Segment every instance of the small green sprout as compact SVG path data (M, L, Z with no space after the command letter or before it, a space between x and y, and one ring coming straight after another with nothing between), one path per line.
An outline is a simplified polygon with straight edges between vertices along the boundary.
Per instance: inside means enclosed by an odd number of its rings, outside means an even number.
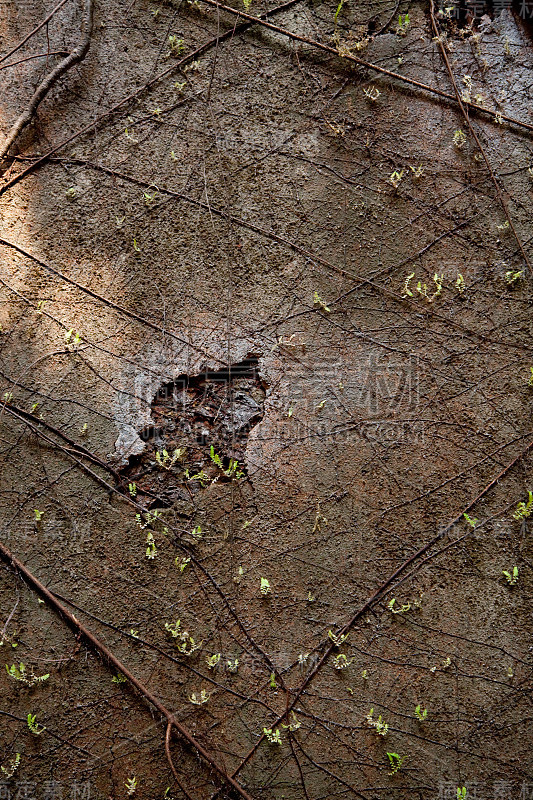
M457 787L456 795L457 799L458 800L467 800L467 788L463 786L464 787Z
M169 35L168 39L168 43L169 49L167 53L167 57L176 57L183 51L184 47L184 40L179 38L174 35Z
M344 0L340 0L339 4L338 5L334 16L334 20L335 24L337 23L337 19L341 11L344 4Z
M210 453L210 457L213 462L218 468L222 470L223 469L223 465L222 461L220 457L214 450L213 444L212 446L211 444Z
M363 679L364 680L368 680L368 671L365 669L364 669L361 674L361 676Z
M289 715L288 725L282 724L282 728L289 729L292 733L300 728L302 723L298 720L294 712L291 712L290 717Z
M201 69L200 61L196 60L188 64L183 67L183 72L186 73L190 71L193 72L197 71L198 73ZM197 0L196 0L191 4L194 5Z
M39 683L44 683L50 676L48 673L41 676L36 676L32 669L28 672L24 663L21 662L18 667L14 664L10 666L6 665L6 670L8 675L15 680L31 687Z
M505 577L508 584L512 586L518 582L519 571L517 566L514 566L511 573L505 570L502 570L502 573Z
M442 294L444 275L440 275L436 272L433 277L433 281L436 287L434 293L431 295L428 294L428 285L420 280L416 282L416 292L426 299L429 303L435 302L433 301ZM414 295L410 287L410 283L416 274L413 272L406 276L403 289L402 298L413 297ZM398 176L401 180L401 175Z
M384 737L387 733L389 728L388 723L385 723L382 719L381 714L376 721L373 717L374 710L372 707L366 717L366 721L369 726L375 729L376 733Z
M145 555L147 559L151 560L155 559L156 553L157 555L157 550L154 537L152 531L147 531L146 543L147 547L146 548Z
M142 530L146 529L148 527L153 525L159 518L161 514L161 509L156 509L152 511L148 511L144 513L144 519L139 512L135 516L136 522Z
M252 4L252 0L243 0L243 5L246 11L248 12Z
M187 467L184 473L185 480L190 481L199 481L200 485L204 488L210 484L211 480L208 474L204 470L200 470L198 473L191 475Z
M398 25L396 29L396 33L401 36L405 36L409 27L410 23L409 14L407 13L403 15L400 13L399 18Z
M201 647L202 642L196 643L195 639L190 636L187 630L182 629L180 619L174 624L165 623L165 628L174 641L175 644L179 652L184 655L189 656Z
M424 172L424 170L420 164L417 168L416 166L416 168L411 165L410 164L410 169L412 173L413 180L418 180L423 176Z
M530 376L528 381L528 385L529 387L533 387L533 367L530 367Z
M205 689L202 689L198 695L195 691L189 696L189 700L193 705L197 705L199 706L204 704L208 702L211 696Z
M41 735L46 729L44 726L40 725L36 722L36 715L32 715L31 713L28 713L27 718L27 724L29 729L31 733L37 736Z
M186 448L176 448L171 456L166 449L156 452L156 461L159 466L164 469L170 470L178 460L182 458L186 451Z
M8 404L12 402L14 396L12 392L8 391L4 393L3 398L4 403Z
M415 272L412 272L406 277L403 290L402 297L402 298L409 297L407 296L412 297L414 296L412 291L410 290L409 285L411 279L415 276Z
M341 670L348 668L352 663L354 659L350 659L344 654L339 654L333 657L333 665L334 669Z
M427 299L429 299L428 295L427 284L421 282L423 281L419 280L416 285L416 290L419 294Z
M420 704L418 704L415 709L415 714L419 722L423 722L426 720L428 713L427 708L422 709Z
M453 138L453 142L454 146L458 149L462 149L467 142L467 138L465 134L461 129L457 129L454 133Z
M149 206L152 205L157 198L159 194L159 193L157 189L155 189L151 194L147 191L146 190L143 194L143 198L145 205Z
M507 270L505 274L505 280L508 285L512 285L524 277L524 271L522 270L515 271L511 270Z
M320 507L320 503L317 503L317 507L314 524L312 529L312 533L319 531L320 533L322 524L328 525L328 521L325 517L321 512Z
M313 300L314 304L317 308L325 313L329 313L332 311L321 298L316 290L313 295Z
M210 457L213 462L223 473L226 477L231 478L240 479L244 474L244 472L238 469L238 461L232 458L230 460L228 468L225 469L220 455L215 452L213 445L210 446Z
M260 582L260 591L263 596L265 596L269 595L271 591L271 587L269 582L267 578L261 577Z
M470 527L475 528L475 527L479 521L479 519L475 518L471 518L466 512L462 514L464 518Z
M34 509L34 513L35 519L36 522L40 522L45 512L37 509Z
M391 173L388 179L389 183L391 183L394 188L398 189L402 179L405 171L402 169L400 172L396 170Z
M78 194L78 191L76 187L73 186L66 190L65 195L67 199L72 200L76 198Z
M8 780L13 777L14 773L16 772L20 765L21 757L21 753L16 753L13 759L9 763L7 767L1 766L0 770L3 776Z
M269 685L271 689L277 689L278 687L276 680L276 678L275 673L271 672L270 675L269 681Z
M206 658L206 662L209 669L215 669L218 665L220 661L221 657L221 653L216 653L211 656L207 656Z
M269 728L263 728L263 733L271 744L281 745L281 738L279 729L274 730Z
M127 681L126 677L120 672L111 678L113 684L119 685L127 682Z
M181 621L179 620L173 625L165 621L165 629L175 641L174 642L180 653L184 655L189 656L202 646L202 642L197 643L189 634L189 631L183 630L181 626Z
M226 665L227 671L228 671L232 673L237 673L239 666L239 660L240 659L237 658L233 659L229 659L226 661Z
M401 614L405 613L411 609L411 603L404 604L399 608L395 608L396 598L392 598L389 602L387 608L394 614Z
M81 341L81 334L73 329L69 329L65 335L64 339L66 344L70 344L74 346L78 345Z
M519 502L513 514L513 518L517 521L520 521L530 516L533 510L533 492L528 490L528 499L527 503Z
M14 637L16 637L16 631L13 635L13 637L8 637L6 634L0 641L0 647L4 645L4 641L10 644L13 649L14 647L14 649L18 647L18 642L14 641ZM38 601L40 603L44 603L44 601L39 598Z
M141 249L138 244L136 238L134 238L133 241L133 247L135 251L140 253L141 251Z
M39 315L42 315L44 311L46 302L48 302L45 300L38 300L36 310Z
M181 573L185 572L184 571L187 567L191 560L191 558L189 557L185 557L181 559L178 564L179 555L175 558L175 563Z
M218 467L218 468L223 470L224 469L224 465L222 462L222 460L218 454L219 453L215 453L215 449L212 444L211 447L209 451L209 455L213 464Z
M138 139L136 139L134 135L128 131L128 129L126 126L125 131L125 136L126 138L130 143L135 145L138 144Z
M328 632L328 636L331 641L335 647L339 647L348 639L349 633L337 635L334 634L331 629Z
M202 537L202 529L201 525L197 525L191 530L191 535L195 541L199 541Z
M457 278L455 285L456 289L461 293L465 290L465 283L463 275L459 272Z
M309 591L307 597L307 601L310 603L312 603L316 601L316 596L311 593L313 592Z
M405 761L407 757L401 757L396 753L387 752L387 756L389 760L389 766L392 768L388 775L394 775L400 770L402 765Z
M132 498L135 498L137 494L137 488L135 483L134 482L128 484L128 489L129 493Z
M137 787L137 779L134 775L133 777L127 779L125 785L127 791L127 795L130 796L134 795L136 791Z
M372 102L376 102L382 93L374 86L368 88L364 88L363 91L367 99Z
M233 458L230 458L228 469L224 471L225 476L231 479L238 480L244 476L244 471L239 469L239 465L237 460Z
M433 277L433 280L436 286L436 290L432 296L428 298L428 302L433 302L441 294L442 290L443 279L443 275L439 276L436 272Z

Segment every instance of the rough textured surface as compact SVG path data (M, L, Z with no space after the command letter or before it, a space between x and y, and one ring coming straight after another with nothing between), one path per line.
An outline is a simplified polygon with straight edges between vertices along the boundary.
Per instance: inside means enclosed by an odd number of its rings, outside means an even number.
M255 800L457 798L457 787L469 798L528 797L533 792L530 737L532 548L529 519L512 519L518 502L527 502L531 481L531 277L495 192L494 183L457 104L255 25L185 63L180 59L236 24L235 18L199 3L135 3L98 4L88 58L54 87L18 144L18 157L6 163L0 187L3 241L0 247L0 509L2 542L51 590L75 605L72 610L176 716ZM3 672L0 717L3 768L20 752L20 767L2 786L3 797L126 797L134 777L137 798L182 798L166 760L161 718L5 566L0 583L3 664L23 664L49 679L29 689ZM275 24L446 92L454 93L424 5L368 3L338 5L311 1L272 16ZM505 10L466 29L439 14L459 91L491 109L531 125L533 48L520 16ZM474 112L470 117L503 193L510 217L530 259L533 151L530 131ZM0 130L5 135L57 57L32 59L1 71ZM6 63L75 47L83 9L70 1ZM233 796L218 775L174 736L171 748L181 783L195 800ZM52 10L52 4L8 2L0 23L1 53L7 53ZM253 357L253 374L217 381L212 377ZM35 158L66 143L19 182L9 183ZM27 727L28 711L47 729L37 737ZM398 32L398 15L409 12L409 24ZM250 14L268 10L253 1Z

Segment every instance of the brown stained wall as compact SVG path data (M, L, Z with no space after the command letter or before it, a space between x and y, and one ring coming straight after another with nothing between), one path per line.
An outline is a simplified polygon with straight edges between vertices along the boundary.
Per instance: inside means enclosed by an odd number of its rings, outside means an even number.
M512 519L533 486L531 475L531 354L532 48L518 13L505 11L463 30L439 15L447 57L462 97L526 125L471 111L471 129L457 103L259 26L239 32L188 62L180 60L237 23L200 1L196 3L96 3L90 53L56 83L3 164L0 293L0 506L1 542L93 632L205 750L202 757L174 730L170 747L180 790L165 753L162 714L62 620L6 563L0 575L1 665L19 665L49 679L30 687L3 672L0 702L2 797L124 797L157 798L249 796L261 800L458 798L529 797L533 792L530 736L532 551L529 519ZM310 3L271 15L273 24L454 96L454 90L425 5L343 4ZM252 354L258 361L258 376L239 388L261 407L232 445L227 438L247 402L223 386L210 396L208 426L223 464L217 467L206 442L193 441L203 399L196 391L193 409L162 408L160 391L185 374L194 377L238 364ZM0 129L5 136L40 82L62 56L49 56L1 70ZM82 9L70 1L5 64L36 54L72 50L79 37ZM5 54L51 12L53 5L4 2L0 51ZM40 736L27 729L28 712L47 728ZM53 149L53 156L19 179L26 167ZM231 473L229 458L237 454L242 477ZM251 2L252 15L275 7ZM398 31L398 15L407 13L410 24ZM7 778L17 752L21 766ZM178 445L188 452L170 463ZM108 112L135 91L137 97Z

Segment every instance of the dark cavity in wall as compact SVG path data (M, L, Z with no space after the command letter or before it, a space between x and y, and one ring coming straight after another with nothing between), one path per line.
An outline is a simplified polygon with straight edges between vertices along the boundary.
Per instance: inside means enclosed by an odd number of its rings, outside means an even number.
M200 491L214 481L227 481L235 479L235 472L246 474L244 458L248 437L251 431L263 418L266 384L261 378L257 354L248 354L243 361L218 370L206 369L194 376L184 374L160 387L151 404L152 423L138 433L147 445L142 455L134 458L122 472L125 479L131 482L141 481L140 494L145 493L154 499L150 507L169 506L175 501ZM239 463L231 473L232 460ZM213 457L221 459L217 464Z

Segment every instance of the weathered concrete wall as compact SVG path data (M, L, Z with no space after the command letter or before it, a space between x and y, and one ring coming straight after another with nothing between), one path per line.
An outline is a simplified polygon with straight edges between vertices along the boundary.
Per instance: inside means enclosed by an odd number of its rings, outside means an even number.
M447 55L462 97L525 125L471 111L471 128L463 117L425 6L342 5L300 4L272 16L273 24L453 96L449 99L256 25L183 62L187 55L237 23L234 17L199 3L96 5L90 54L53 87L4 163L0 255L1 519L2 542L101 639L253 798L456 798L458 786L472 797L528 797L533 788L529 756L531 540L527 521L512 514L532 486L529 451L531 339L531 42L519 16L506 10L467 29L439 14ZM5 565L0 583L4 659L50 677L31 689L4 673L1 713L3 767L20 752L20 767L4 787L14 797L127 797L126 780L137 779L136 798L181 797L165 754L161 717ZM187 410L158 406L161 386L240 363L252 353L258 360L265 404L251 422L244 459L234 468L229 447L217 466L207 437L193 445L193 418L214 431L252 389L232 374L226 384L201 383L205 404L189 395ZM62 56L32 59L1 71L0 130L6 134L38 84ZM82 10L70 1L5 64L36 54L71 51L79 37ZM171 746L180 781L192 797L231 796L220 775L175 735ZM7 5L0 27L2 53L7 53L52 10L51 4ZM191 638L172 638L165 626L179 621L200 647L190 655ZM47 730L38 737L27 729L29 711ZM51 156L19 180L23 170L50 151ZM204 705L190 703L203 690L210 698Z

